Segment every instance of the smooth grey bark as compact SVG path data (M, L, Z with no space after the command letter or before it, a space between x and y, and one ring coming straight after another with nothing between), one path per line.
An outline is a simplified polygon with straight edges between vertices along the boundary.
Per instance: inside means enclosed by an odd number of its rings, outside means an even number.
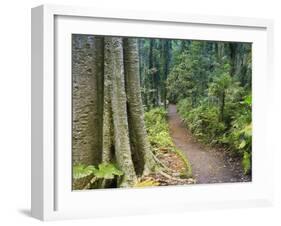
M100 122L100 115L102 111L102 107L100 94L101 90L99 89L101 80L103 77L103 45L100 38L93 38L89 39L87 36L73 35L73 50L72 54L73 58L72 66L73 76L73 141L73 150L72 154L73 158L73 164L96 164L100 163L102 149L100 136L102 129Z
M99 164L102 160L103 140L103 104L104 100L103 96L104 70L104 39L98 36L93 38L92 49L93 58L92 63L92 71L94 78L94 82L93 86L95 91L94 96L96 105L95 106L95 116L94 120L95 128L95 134L96 136L94 137L95 143L94 149L93 151L98 153L98 157L97 161Z
M109 69L111 60L110 57L110 52L109 48L111 48L110 42L106 41L105 41L104 45L104 49L106 54L104 64L105 69L104 72L104 88L103 117L103 146L102 161L106 163L109 163L112 159L113 161L113 155L112 151L113 147L113 127L112 110L111 101L112 79L112 69Z
M128 111L130 128L129 132L130 134L132 151L135 158L135 165L142 163L142 168L135 167L137 172L137 173L148 174L152 171L155 165L146 132L144 120L144 114L141 96L141 93L139 77L139 59L137 39L129 38L124 38L124 58L125 72L126 86L126 90L128 105Z
M123 53L122 38L106 37L105 40L105 74L111 77L112 85L110 93L113 118L114 140L114 144L116 161L121 170L123 171L124 175L120 183L120 187L128 187L133 185L136 183L137 179L134 167L130 145L128 120L125 87L124 68Z

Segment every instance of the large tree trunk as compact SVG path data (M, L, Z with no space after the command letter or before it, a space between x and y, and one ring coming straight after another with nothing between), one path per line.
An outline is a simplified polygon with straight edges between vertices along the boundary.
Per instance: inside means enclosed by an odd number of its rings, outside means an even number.
M103 43L102 38L94 37L88 40L87 36L73 35L73 62L72 66L73 74L73 153L73 164L97 164L101 162L102 145L101 141L102 123L101 125L102 105L103 100L102 95L103 71Z
M125 69L126 89L128 105L128 111L130 130L129 129L133 158L134 162L136 171L139 175L144 174L149 174L154 167L154 163L145 127L144 120L144 115L141 97L141 94L139 78L139 56L138 51L137 40L132 38L125 38L124 41L124 61Z
M147 136L144 121L144 115L141 97L139 74L139 61L137 40L129 38L124 40L124 49L123 47L123 38L105 37L106 38L96 37L80 36L80 41L79 38L73 40L73 83L74 81L73 95L73 164L97 165L102 162L105 163L116 163L117 165L124 174L118 183L119 187L129 187L134 185L137 180L137 176L148 175L154 168L154 161ZM106 187L111 183L103 183L102 186Z
M115 160L113 146L113 122L112 113L111 98L112 82L112 78L113 74L112 69L109 69L110 61L110 53L108 49L111 48L108 41L105 41L105 47L104 45L105 53L105 59L104 64L105 68L104 73L104 86L103 90L104 90L103 96L104 94L103 111L103 144L102 161L106 163L108 163L113 160Z
M120 184L121 187L126 187L131 186L135 183L137 179L132 159L132 155L130 146L129 133L128 118L127 113L126 94L125 89L124 66L123 57L122 38L105 37L105 75L111 78L112 84L110 93L113 118L114 142L116 161L121 170L125 173Z
M96 165L101 162L102 146L102 122L103 90L103 42L102 38L96 37L90 37L78 35L72 35L73 43L72 53L73 61L72 65L73 85L73 92L72 96L73 104L73 112L72 155L72 159L73 165L77 164ZM73 180L73 189L82 189L87 183L90 178Z
M99 153L98 156L98 162L100 163L102 160L103 136L102 138L103 130L103 104L104 100L103 96L104 70L104 41L102 37L94 37L92 45L93 45L93 49L92 54L93 58L92 65L92 71L94 78L94 82L93 86L95 94L94 93L95 98L94 102L96 103L94 107L96 112L95 113L96 117L94 117L94 121L96 133L95 135L96 135L94 151Z

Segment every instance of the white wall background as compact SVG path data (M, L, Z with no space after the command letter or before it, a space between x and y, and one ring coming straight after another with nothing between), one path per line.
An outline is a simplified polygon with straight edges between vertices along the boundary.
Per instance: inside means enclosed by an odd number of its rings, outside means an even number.
M1 2L0 15L0 77L0 107L0 139L1 143L0 174L0 224L5 226L12 225L38 225L43 223L29 216L30 200L30 74L30 8L45 3L51 3L73 5L83 5L101 8L107 8L145 10L175 12L198 14L240 16L270 18L275 19L275 79L275 101L272 109L275 117L270 120L269 127L273 132L270 140L275 153L275 172L267 176L275 177L275 189L276 201L274 207L266 208L202 211L198 211L174 214L151 215L88 220L51 222L50 225L133 225L218 225L281 225L281 199L280 193L281 189L281 134L280 130L281 124L281 80L280 76L281 53L280 43L281 37L281 15L278 0L262 0L258 1L244 0L214 0L210 1L206 0L158 0L82 0L78 1L72 0L57 0L52 2L48 0L9 0Z

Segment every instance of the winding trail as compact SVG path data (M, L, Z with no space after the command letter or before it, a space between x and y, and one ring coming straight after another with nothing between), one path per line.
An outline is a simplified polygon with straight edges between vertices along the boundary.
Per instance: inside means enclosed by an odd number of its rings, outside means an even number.
M178 114L177 115L176 105L170 104L168 110L168 120L170 132L172 138L176 146L181 149L188 159L190 163L192 168L193 176L198 184L213 183L241 182L246 182L251 180L250 176L244 176L243 173L241 164L239 160L227 154L225 151L207 147L197 142L183 124Z

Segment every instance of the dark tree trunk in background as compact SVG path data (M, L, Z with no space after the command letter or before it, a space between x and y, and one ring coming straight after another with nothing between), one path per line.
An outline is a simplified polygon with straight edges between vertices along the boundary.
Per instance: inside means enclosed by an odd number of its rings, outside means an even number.
M150 106L155 107L157 104L157 98L158 100L157 94L158 96L157 89L156 79L157 73L157 69L155 63L154 49L156 45L155 40L153 39L151 39L149 45L150 43L149 50L149 85L150 83L149 92L150 92L149 99L149 105L152 105Z
M152 38L149 42L149 69L152 69L154 67L153 60L153 54L154 42L155 42Z
M229 43L230 57L230 68L231 66L230 71L230 75L233 77L235 77L237 70L237 53L238 45L240 44L233 43Z
M225 53L225 44L222 42L217 42L217 52L216 50L217 54L217 61L220 63L222 63L222 60Z
M224 120L224 114L225 100L225 92L223 92L221 98L220 113L220 121L223 122Z
M147 53L149 51L145 51L144 44L144 39L139 39L138 44L139 42L139 59L140 71L140 81L142 89L142 94L143 104L147 107L148 105L147 84L148 86L147 81L147 61L148 56Z
M162 39L162 50L161 55L162 61L161 59L162 69L162 77L161 82L162 92L162 100L165 108L167 108L166 104L167 100L167 94L166 81L168 76L171 60L171 52L170 54L171 48L171 40Z

